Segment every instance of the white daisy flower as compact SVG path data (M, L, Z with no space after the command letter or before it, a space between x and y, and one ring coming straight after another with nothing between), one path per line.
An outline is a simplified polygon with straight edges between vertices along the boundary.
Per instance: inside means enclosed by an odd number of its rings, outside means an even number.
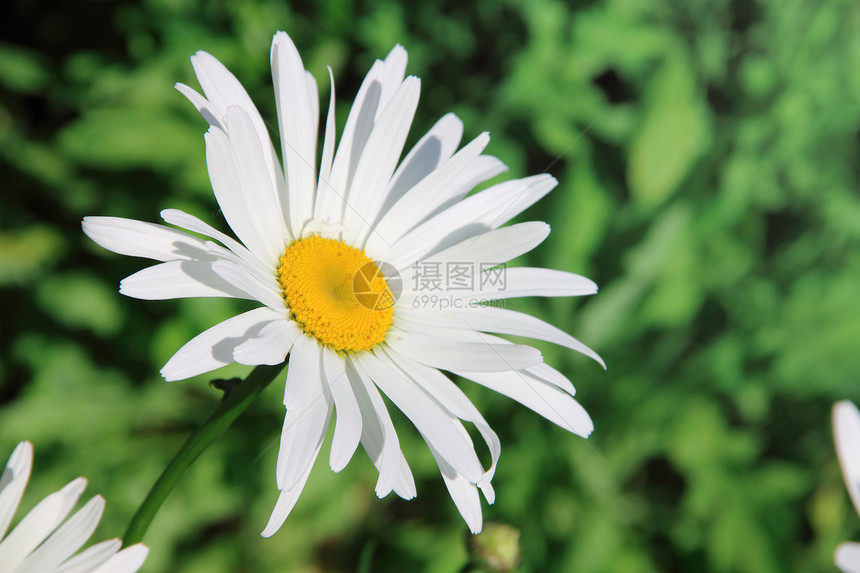
M842 401L834 404L832 418L834 439L837 455L842 471L845 484L856 511L860 514L860 413L851 401ZM835 554L835 562L838 568L847 573L860 573L860 543L844 542L837 547Z
M566 377L543 362L539 350L488 333L523 336L563 345L603 362L592 350L561 330L527 314L477 304L481 301L527 296L576 296L596 293L596 284L580 275L540 268L502 268L508 261L535 248L550 232L543 221L503 225L556 187L555 178L545 174L499 184L467 197L472 188L507 169L497 158L481 154L490 140L486 132L458 150L464 126L453 114L445 115L399 162L419 98L420 79L404 76L407 52L397 45L383 61L376 61L360 87L336 149L333 84L320 159L316 157L319 115L317 86L287 33L275 34L271 58L281 140L282 164L261 116L238 80L213 56L199 51L191 60L204 94L178 83L177 87L211 124L205 136L207 165L216 200L238 241L189 214L171 208L162 212L164 221L182 229L112 217L85 217L82 229L97 243L114 252L163 261L122 280L120 292L136 298L233 297L255 300L263 305L213 326L183 346L160 371L167 380L185 379L234 362L248 365L277 364L290 357L284 400L286 410L276 474L280 496L263 536L270 536L281 526L299 496L319 452L333 411L337 412L329 462L335 473L345 468L360 442L380 473L375 492L381 497L392 491L409 500L417 492L380 390L413 422L433 453L453 500L473 533L482 530L479 488L490 504L495 499L491 483L501 449L497 436L467 397L441 370L449 371L513 398L571 432L587 437L594 427L587 413L572 397L575 389ZM492 454L489 468L483 468L462 421L474 424Z
M83 477L74 480L60 490L46 497L29 512L7 536L7 531L22 497L30 476L33 462L33 448L31 443L24 441L15 448L0 478L0 573L134 573L141 567L148 553L148 548L140 543L119 551L123 543L118 539L107 540L92 546L80 553L74 555L93 533L99 522L106 502L101 496L95 496L71 517L66 519L85 489L87 482Z

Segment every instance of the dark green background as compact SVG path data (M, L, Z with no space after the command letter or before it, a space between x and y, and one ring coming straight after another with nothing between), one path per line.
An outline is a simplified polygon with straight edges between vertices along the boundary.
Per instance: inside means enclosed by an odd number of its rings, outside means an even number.
M197 87L188 57L201 48L221 59L245 85L272 127L276 126L268 57L273 32L289 32L328 99L327 63L337 80L341 126L364 72L398 41L410 52L409 72L422 77L422 97L410 141L451 110L464 119L468 139L487 129L493 137L488 151L511 165L510 178L547 171L561 180L558 188L525 216L550 222L553 234L526 262L587 274L603 288L587 300L532 300L516 304L581 337L605 357L608 371L569 351L541 344L547 361L572 377L597 429L589 441L572 436L515 403L484 389L465 387L504 441L493 505L484 517L521 531L522 571L829 571L837 542L860 537L860 521L844 492L829 430L829 407L840 398L860 400L860 211L858 145L860 122L860 7L855 0L668 0L423 2L410 8L389 0L324 2L147 0L132 3L7 0L0 12L0 458L25 438L36 444L36 467L23 507L81 474L109 501L97 538L121 535L136 506L191 429L212 412L220 396L205 376L167 385L156 372L182 343L239 308L226 300L137 301L116 294L118 280L147 264L98 249L79 230L84 215L113 215L156 221L161 208L182 208L226 229L208 185L203 150L205 123L172 85L178 80ZM162 509L145 539L153 550L143 572L457 571L468 565L468 532L448 497L429 452L403 416L394 415L404 449L416 475L419 497L411 502L374 496L375 471L362 453L338 476L329 471L324 450L305 492L283 529L268 541L258 537L276 498L274 467L282 418L281 383L277 381L220 441L205 453ZM217 374L242 376L248 369L230 366Z

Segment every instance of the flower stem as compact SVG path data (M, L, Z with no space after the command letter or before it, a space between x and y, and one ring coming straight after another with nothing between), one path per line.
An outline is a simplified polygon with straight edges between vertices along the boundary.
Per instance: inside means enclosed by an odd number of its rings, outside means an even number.
M270 384L284 367L285 363L274 366L260 365L255 368L244 381L239 384L226 396L212 415L196 430L191 434L185 443L160 476L133 517L123 539L124 545L128 546L140 541L162 504L190 466L203 451L230 426L235 419L245 410L259 393Z

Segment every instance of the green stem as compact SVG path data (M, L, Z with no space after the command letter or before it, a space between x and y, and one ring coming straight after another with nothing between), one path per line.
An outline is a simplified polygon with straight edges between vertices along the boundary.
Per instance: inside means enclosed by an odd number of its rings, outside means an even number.
M203 451L226 430L264 388L269 385L284 367L285 363L274 366L259 365L226 396L215 411L188 439L160 476L133 517L123 539L124 545L128 546L140 541L162 504L190 466Z

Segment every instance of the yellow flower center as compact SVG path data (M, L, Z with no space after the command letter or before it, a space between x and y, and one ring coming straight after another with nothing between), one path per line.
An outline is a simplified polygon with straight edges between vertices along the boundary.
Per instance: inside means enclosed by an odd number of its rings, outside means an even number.
M291 242L279 262L278 273L284 299L294 319L306 333L313 336L323 344L337 351L354 352L371 349L383 340L392 323L393 309L393 298L385 279L378 266L361 251L342 242L318 236L312 236Z

